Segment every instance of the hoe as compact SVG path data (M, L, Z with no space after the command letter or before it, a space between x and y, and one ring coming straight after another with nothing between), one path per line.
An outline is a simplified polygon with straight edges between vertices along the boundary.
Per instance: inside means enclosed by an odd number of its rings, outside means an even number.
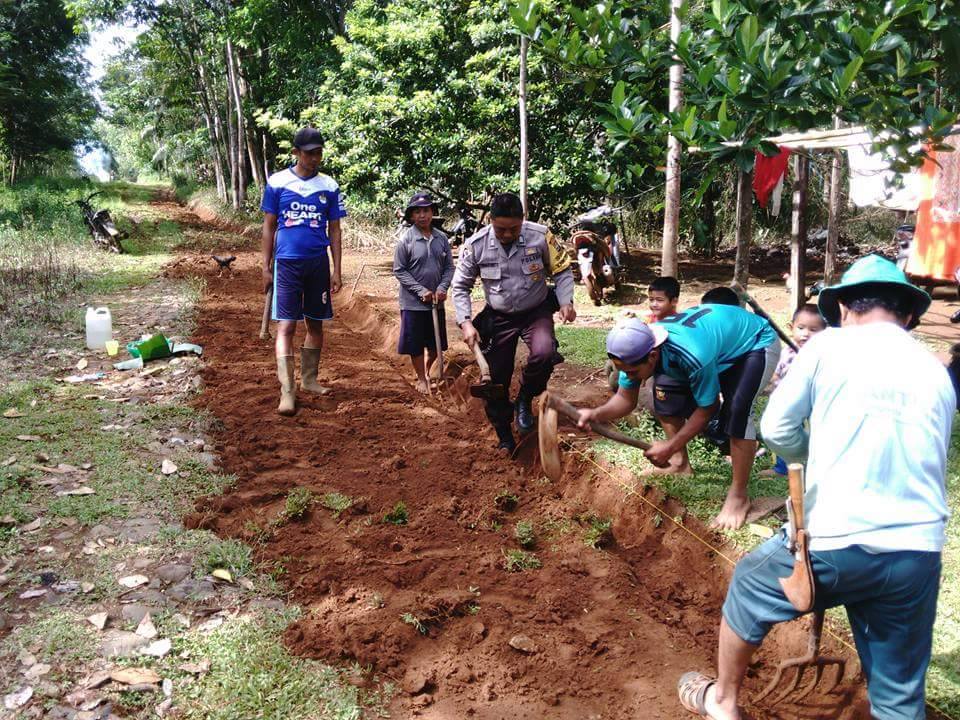
M819 683L826 667L836 666L835 680L824 692L830 693L844 676L845 661L839 658L818 656L824 620L824 610L818 609L813 611L813 619L808 637L807 652L801 656L784 660L779 664L771 681L752 701L759 702L779 688L783 688L769 704L776 705L790 697L792 702L799 700L810 694ZM790 546L795 558L793 573L788 577L779 579L788 601L800 612L809 612L814 609L815 589L808 547L808 536L805 526L803 502L804 489L803 464L793 463L788 466L789 498L787 503L790 533ZM813 679L801 688L801 682L807 670L813 670Z
M559 480L562 474L561 458L558 437L558 416L562 415L575 422L579 419L578 409L568 402L547 392L542 395L540 406L539 429L539 447L542 466L545 474L553 481ZM605 423L591 422L590 427L593 432L614 441L647 451L652 446L645 441L634 438L619 431Z

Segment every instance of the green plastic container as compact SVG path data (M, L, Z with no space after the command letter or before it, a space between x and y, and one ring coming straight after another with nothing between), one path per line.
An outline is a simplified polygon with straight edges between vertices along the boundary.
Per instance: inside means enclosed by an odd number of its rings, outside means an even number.
M161 332L145 340L129 342L126 347L129 353L135 358L142 358L144 362L171 356L172 355L170 343Z

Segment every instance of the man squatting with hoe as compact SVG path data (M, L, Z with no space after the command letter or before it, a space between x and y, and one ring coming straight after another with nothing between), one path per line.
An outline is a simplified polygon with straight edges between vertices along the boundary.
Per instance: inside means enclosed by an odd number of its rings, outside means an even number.
M341 289L341 235L340 220L346 213L337 182L319 171L324 142L319 130L305 126L296 132L293 142L296 165L271 175L267 182L261 205L264 216L262 231L263 281L265 294L273 288L272 319L278 322L275 348L281 393L278 414L293 415L296 409L295 367L292 347L297 321L304 320L306 335L301 351L301 390L323 395L331 391L316 382L323 341L323 321L333 318L331 295ZM328 247L333 260L332 274L329 265Z
M764 442L789 461L806 461L805 513L814 586L814 610L845 606L866 681L872 717L881 720L918 720L925 717L925 675L930 660L948 508L945 483L947 453L957 399L947 370L927 349L908 334L931 303L929 295L909 283L904 273L887 260L871 254L853 264L838 284L822 291L817 304L830 328L810 338L773 394L761 421ZM750 659L773 625L799 616L777 579L791 576L795 560L783 531L738 562L724 605L720 624L717 680L692 671L679 679L680 700L686 709L713 720L739 720L738 696Z
M573 322L577 316L573 304L574 283L569 257L556 247L545 226L524 220L524 208L519 196L504 192L492 198L489 224L467 239L462 248L451 288L458 323L465 342L472 348L478 342L488 347L485 353L493 382L508 389L504 397L486 400L486 414L497 434L500 448L512 453L516 446L511 427L515 412L518 431L524 435L534 430L535 422L531 407L531 400L545 390L554 366L563 360L557 351L553 315L557 310L563 323ZM528 346L529 354L515 403L511 404L508 397L518 338ZM473 318L470 293L479 276L487 305ZM551 275L556 283L555 292L546 285Z
M690 471L686 444L705 429L719 409L721 430L730 438L732 482L723 506L712 525L725 529L736 529L744 524L750 506L748 483L757 447L753 415L754 401L767 385L776 367L780 352L780 341L768 321L739 307L711 304L694 307L650 325L637 318L623 319L609 334L606 342L607 354L619 371L619 389L603 406L580 410L579 426L586 427L590 421L609 421L628 415L637 405L640 385L653 375L665 376L689 385L693 396L690 408L674 409L675 414L662 415L659 408L657 414L668 439L655 442L645 455L656 466L672 473Z
M410 198L402 219L413 224L397 242L394 255L393 271L400 285L399 296L401 323L398 353L409 355L417 376L416 389L421 393L428 394L430 371L438 356L447 346L444 304L454 271L452 252L446 235L431 226L437 206L429 194L419 193ZM437 306L441 347L437 349L431 309L432 304Z

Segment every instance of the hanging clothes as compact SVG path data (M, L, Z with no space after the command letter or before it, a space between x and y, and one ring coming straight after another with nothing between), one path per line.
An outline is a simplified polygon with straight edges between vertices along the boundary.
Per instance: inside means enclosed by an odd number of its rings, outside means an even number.
M780 148L780 152L776 155L768 157L759 152L755 153L755 164L753 182L753 189L760 207L766 208L771 193L782 181L787 168L788 161L791 151L787 148Z
M897 182L897 174L892 170L888 161L879 153L873 153L869 145L857 145L847 148L850 184L849 193L850 201L858 207L876 206L896 210L914 211L918 208L920 175L917 171L902 174L902 187Z
M915 232L906 268L908 274L916 277L952 281L960 277L960 138L953 136L944 141L956 149L952 152L930 152L920 171L919 202Z

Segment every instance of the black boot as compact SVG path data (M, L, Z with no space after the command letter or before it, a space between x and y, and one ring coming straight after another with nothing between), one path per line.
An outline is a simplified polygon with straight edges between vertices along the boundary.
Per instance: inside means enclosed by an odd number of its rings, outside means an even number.
M531 399L522 393L521 393L515 402L516 422L518 430L521 434L528 434L534 429L535 425L534 417L531 406Z
M506 450L508 454L512 454L516 448L516 443L509 423L504 425L495 425L494 428L499 440L498 449Z

